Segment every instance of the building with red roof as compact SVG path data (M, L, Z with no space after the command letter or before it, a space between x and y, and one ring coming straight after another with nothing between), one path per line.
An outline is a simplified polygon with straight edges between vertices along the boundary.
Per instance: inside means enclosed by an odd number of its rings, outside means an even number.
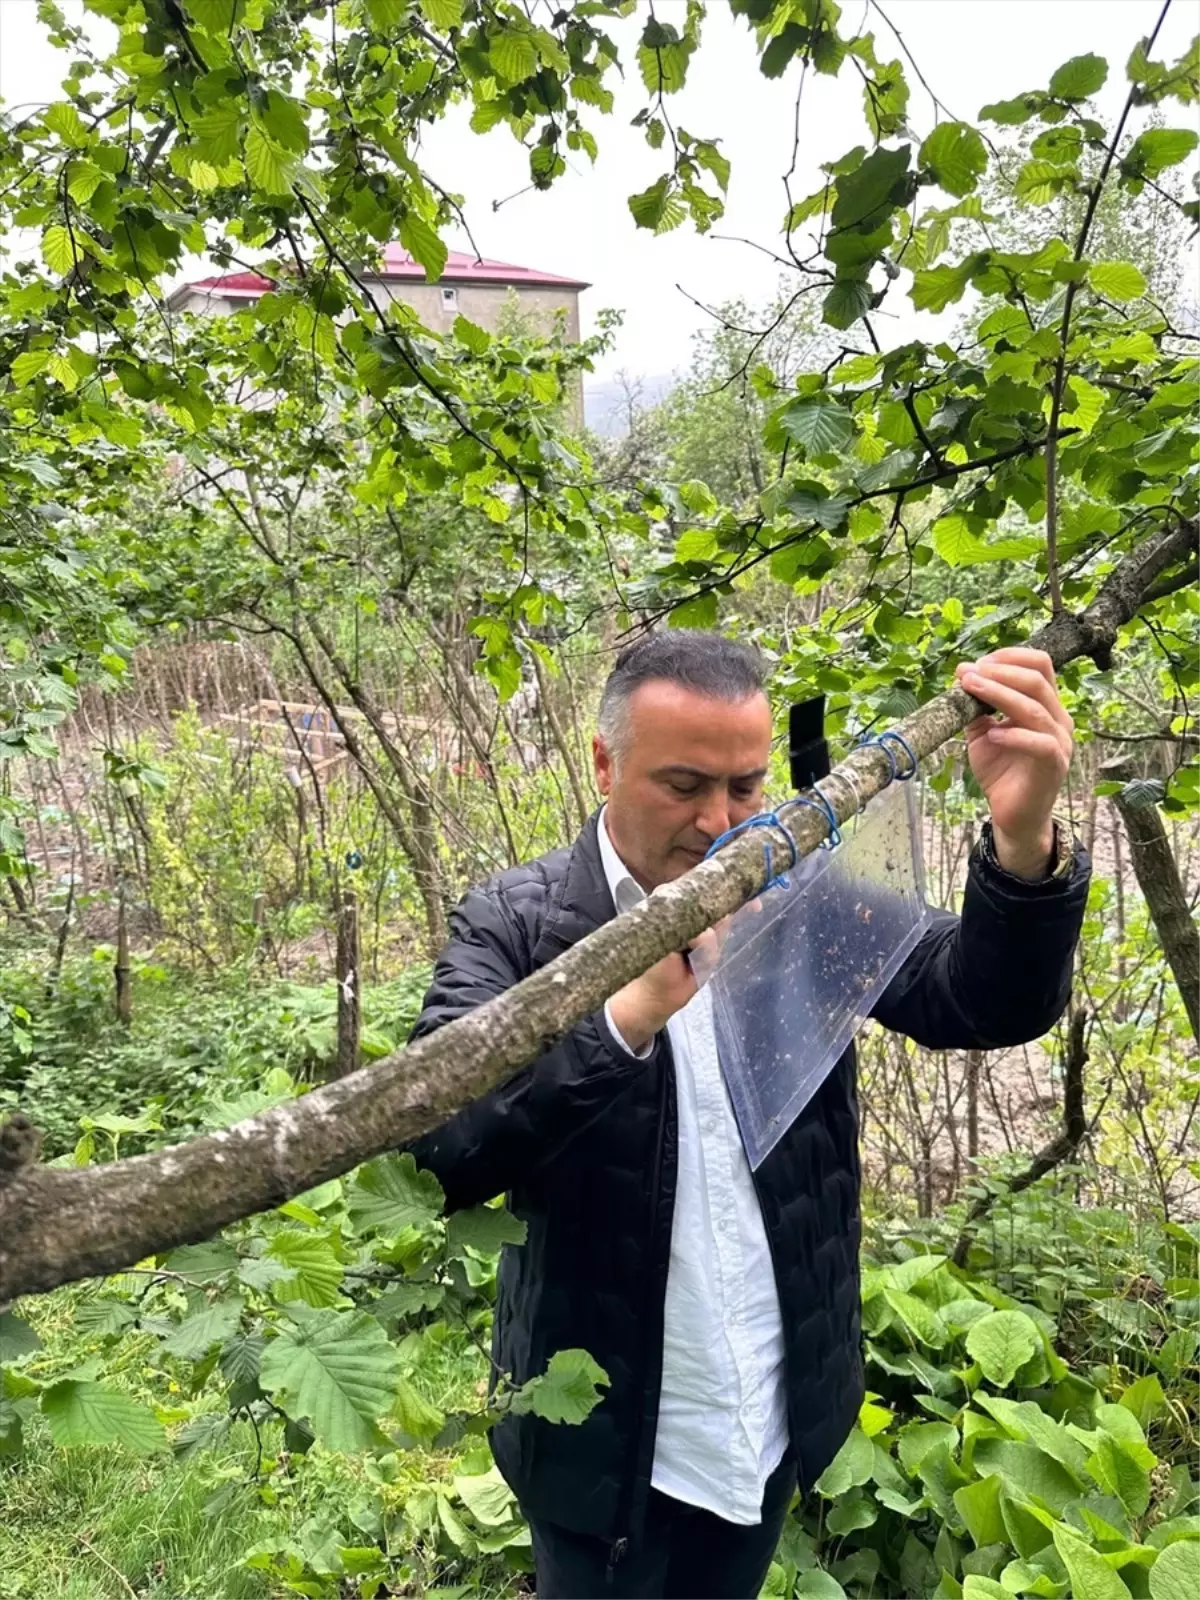
M589 285L579 279L454 251L449 252L443 273L436 283L427 283L424 268L397 244L386 245L379 268L361 273L362 281L369 290L410 306L431 331L448 332L458 314L493 332L508 306L540 332L549 333L561 315L567 339L574 342L580 337L578 297ZM228 314L274 290L275 280L251 271L241 271L180 284L170 295L167 303L172 310Z

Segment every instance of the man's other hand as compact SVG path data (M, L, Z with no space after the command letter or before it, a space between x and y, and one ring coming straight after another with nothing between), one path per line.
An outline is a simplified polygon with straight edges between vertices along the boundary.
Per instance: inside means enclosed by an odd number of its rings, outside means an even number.
M608 1016L628 1047L638 1054L676 1013L685 1007L715 968L731 919L727 917L690 943L687 955L677 953L667 956L611 997Z
M1054 848L1052 810L1070 765L1073 745L1073 724L1058 695L1053 664L1046 653L1025 647L1002 648L956 670L959 683L966 691L994 708L1003 720L981 715L964 730L972 772L988 799L997 859L1005 870L1028 881L1042 878L1049 868Z

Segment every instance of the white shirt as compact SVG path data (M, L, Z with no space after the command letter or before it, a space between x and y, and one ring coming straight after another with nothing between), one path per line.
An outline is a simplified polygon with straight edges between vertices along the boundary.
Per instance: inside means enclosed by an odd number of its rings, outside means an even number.
M766 1481L782 1459L788 1440L782 1320L773 1267L762 1214L718 1060L710 990L704 988L667 1023L675 1068L678 1115L678 1172L665 1307L662 1381L652 1483L658 1491L740 1525L758 1525ZM608 834L605 808L599 819L599 845L606 878L618 912L628 910L645 895L619 858ZM616 1040L625 1045L606 1007L606 1016Z

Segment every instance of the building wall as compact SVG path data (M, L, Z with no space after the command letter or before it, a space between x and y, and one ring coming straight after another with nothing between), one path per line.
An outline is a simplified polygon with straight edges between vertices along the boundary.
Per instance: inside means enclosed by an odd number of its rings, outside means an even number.
M391 300L409 305L432 332L448 333L459 314L489 331L495 331L507 307L515 303L518 315L528 318L534 329L544 337L554 333L557 314L565 312L565 335L568 342L578 342L580 335L578 291L547 286L497 285L446 282L435 284L409 280L384 280L381 285ZM446 299L446 290L454 295L453 303Z

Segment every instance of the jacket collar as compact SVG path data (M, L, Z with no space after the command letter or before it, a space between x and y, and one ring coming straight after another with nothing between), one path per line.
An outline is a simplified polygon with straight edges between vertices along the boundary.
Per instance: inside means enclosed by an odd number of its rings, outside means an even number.
M541 930L532 958L534 969L541 967L615 916L615 908L601 858L598 831L600 813L598 809L589 819L570 849L560 892Z

